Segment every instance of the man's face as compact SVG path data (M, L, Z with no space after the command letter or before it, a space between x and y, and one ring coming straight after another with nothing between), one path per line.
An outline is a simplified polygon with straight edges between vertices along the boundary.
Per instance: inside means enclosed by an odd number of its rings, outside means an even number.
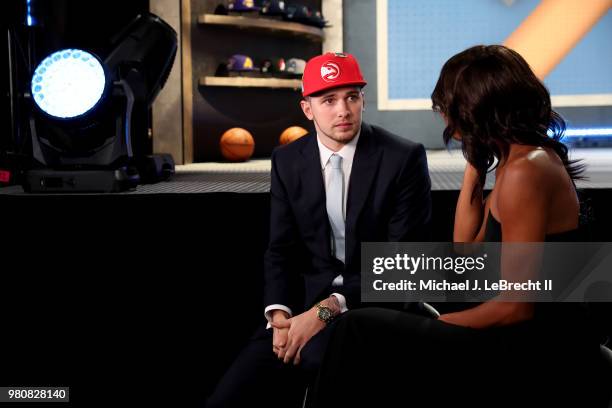
M362 119L362 113L364 109L364 99L362 91L359 87L343 87L332 89L320 95L308 97L301 102L301 106L307 118L313 121L316 129L320 137L331 144L340 145L346 144L352 140L360 130Z

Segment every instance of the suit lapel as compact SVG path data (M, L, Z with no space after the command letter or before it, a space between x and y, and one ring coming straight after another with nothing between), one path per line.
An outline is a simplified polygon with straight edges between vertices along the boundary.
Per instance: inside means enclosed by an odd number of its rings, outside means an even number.
M326 208L326 200L324 183L320 160L320 155L317 143L316 135L312 134L309 139L302 149L299 166L300 170L300 179L302 187L302 193L301 202L306 213L310 218L309 223L315 226L317 240L325 245L326 253L331 254L330 229Z
M355 235L358 218L367 200L370 191L374 182L381 157L381 150L375 142L372 128L367 124L363 123L361 132L355 154L350 177L347 206L346 232L347 242L347 260L352 255L357 240Z

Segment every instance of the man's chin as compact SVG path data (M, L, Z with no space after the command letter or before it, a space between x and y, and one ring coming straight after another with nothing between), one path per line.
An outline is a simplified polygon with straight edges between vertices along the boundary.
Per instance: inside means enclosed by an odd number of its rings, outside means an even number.
M338 142L347 143L354 139L357 133L356 128L352 127L345 130L341 130L337 128L335 130L333 134L333 139L337 141Z

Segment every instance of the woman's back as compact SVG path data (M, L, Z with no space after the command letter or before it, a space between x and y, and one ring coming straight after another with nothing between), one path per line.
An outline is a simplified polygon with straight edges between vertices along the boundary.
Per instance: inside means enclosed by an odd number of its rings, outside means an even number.
M489 210L494 219L501 224L502 229L511 229L533 228L534 224L540 225L542 242L546 236L550 236L578 228L580 207L574 184L560 158L552 149L534 146L511 144L507 160L500 165L496 173L496 182L489 198ZM519 241L521 240L503 236L498 238L501 241ZM485 213L484 224L489 223ZM513 238L520 238L517 234Z

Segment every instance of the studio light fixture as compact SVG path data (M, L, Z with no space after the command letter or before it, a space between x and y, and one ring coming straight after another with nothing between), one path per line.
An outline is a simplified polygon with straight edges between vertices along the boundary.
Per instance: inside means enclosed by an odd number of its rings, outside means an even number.
M177 50L177 33L158 16L148 13L140 15L114 38L112 50L104 59L87 50L68 48L55 51L41 60L33 72L30 89L32 106L29 122L35 167L25 172L23 187L27 192L118 192L134 187L144 178L143 169L150 169L146 149L142 147L148 136L149 108L168 78ZM174 170L173 158L166 156L149 161L158 167L157 172L160 177L169 176Z

